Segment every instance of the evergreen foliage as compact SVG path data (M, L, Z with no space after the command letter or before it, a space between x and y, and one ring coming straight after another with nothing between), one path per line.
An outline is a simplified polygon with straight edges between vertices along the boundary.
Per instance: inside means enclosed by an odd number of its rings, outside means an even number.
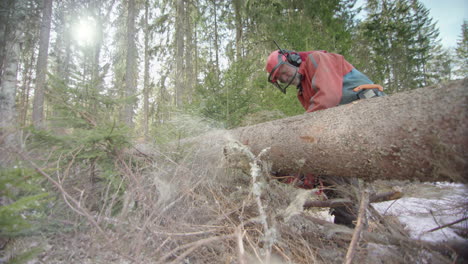
M427 69L430 60L439 47L438 30L429 15L429 10L416 0L412 1L406 0L391 1L385 0L369 0L365 8L369 15L359 28L363 31L363 35L369 44L370 54L369 64L364 71L369 73L370 77L376 82L381 83L386 87L389 93L422 87L428 85L430 74Z
M35 247L31 249L28 249L24 252L20 254L15 256L8 260L8 263L11 264L18 264L29 263L28 261L32 259L36 256L41 253L43 249L40 247Z
M255 87L249 86L246 80L254 69L252 64L244 61L236 63L222 74L221 82L214 76L210 74L206 77L204 86L199 85L196 91L194 101L192 107L198 108L200 113L207 118L212 119L225 124L225 128L231 128L239 125L244 115L254 110L256 101L256 92Z
M107 192L122 194L126 187L122 183L121 174L116 166L116 161L122 149L128 146L132 135L131 130L124 124L119 121L117 109L122 100L115 100L97 91L93 91L93 87L90 82L69 86L65 85L63 81L53 75L49 75L50 86L46 93L53 115L49 122L50 130L31 130L32 136L28 143L29 148L37 151L42 149L51 150L50 158L55 161L54 166L59 169L57 173L66 175L71 170L84 170L85 172L70 178L77 184L83 184L87 182L101 186L89 191L91 196L96 196L95 200L90 201L89 208L97 208L103 200L109 198L101 197L104 186L108 186ZM113 210L118 210L119 204Z
M456 75L462 78L464 78L468 77L468 21L464 21L464 22L461 27L461 34L459 40L458 38L457 46L455 51L457 56L456 64L458 68L455 72Z
M0 196L1 200L0 213L0 237L15 237L21 235L27 235L39 229L39 222L45 214L45 207L49 194L41 187L43 181L39 175L31 169L23 168L4 168L0 170Z

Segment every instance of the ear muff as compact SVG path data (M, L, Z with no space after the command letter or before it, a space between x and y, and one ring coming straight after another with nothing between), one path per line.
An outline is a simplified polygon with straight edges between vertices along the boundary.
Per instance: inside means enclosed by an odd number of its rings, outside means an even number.
M281 53L286 56L287 59L290 64L294 66L299 67L302 62L302 60L299 54L293 51L285 50L281 50Z
M302 60L299 54L298 54L294 52L290 53L289 53L287 57L288 62L293 65L297 67L299 67L302 62Z

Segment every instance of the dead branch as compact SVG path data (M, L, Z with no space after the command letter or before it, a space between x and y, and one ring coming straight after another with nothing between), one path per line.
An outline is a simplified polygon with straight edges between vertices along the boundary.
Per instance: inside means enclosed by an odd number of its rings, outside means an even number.
M398 191L392 191L383 193L378 194L374 193L370 195L369 199L370 203L377 203L386 201L395 200L402 198L404 194L402 192Z
M101 228L92 215L86 208L81 207L80 202L75 199L69 194L66 191L61 184L53 179L50 175L45 172L37 165L24 153L14 148L9 148L14 152L18 154L24 160L30 163L33 168L55 186L56 186L62 195L65 201L70 208L77 213L87 218L90 223L103 235L107 238L106 234ZM68 200L72 202L74 206L68 203Z
M235 234L230 234L232 235L217 236L211 237L204 239L203 239L190 243L180 246L172 250L159 259L160 260L156 263L167 263L165 260L170 257L174 255L177 251L188 248L186 251L185 251L172 262L170 263L180 263L180 261L197 248L203 245L217 241L222 240L228 239L235 238Z
M396 233L392 234L377 232L371 232L364 230L361 231L362 238L366 241L378 244L385 245L393 245L399 247L401 247L405 245L409 247L420 248L425 248L440 252L446 249L438 243L433 243L420 240L414 240L406 236ZM310 216L305 213L301 213L301 214L297 216L305 222L309 221L317 225L324 227L324 230L333 230L333 236L328 236L329 239L337 238L346 241L351 241L354 233L352 229L348 227L341 225L335 224L331 222ZM305 231L300 234L305 237L310 236L315 236L315 230L313 234L309 231ZM441 263L445 263L445 260L439 255L432 255Z
M424 232L427 233L428 233L436 231L444 228L449 227L458 223L468 220L468 217L463 217L465 218L460 219L444 225L431 229L427 231Z
M243 243L243 236L245 235L245 231L242 230L243 223L236 228L236 233L238 249L238 259L240 264L244 264L246 263L245 254L245 249Z
M327 207L334 208L344 206L352 206L354 203L351 201L344 199L330 199L332 200L320 201L308 201L304 203L304 209L308 209L314 207L318 207L322 208ZM392 192L388 192L377 194L372 194L369 198L370 203L376 203L386 201L395 200L400 198L403 197L403 193L398 191L390 191Z
M345 258L345 264L351 264L355 254L358 243L361 237L362 230L365 223L364 222L366 215L367 208L369 204L369 194L368 190L366 190L362 193L360 206L358 215L357 222L353 236Z

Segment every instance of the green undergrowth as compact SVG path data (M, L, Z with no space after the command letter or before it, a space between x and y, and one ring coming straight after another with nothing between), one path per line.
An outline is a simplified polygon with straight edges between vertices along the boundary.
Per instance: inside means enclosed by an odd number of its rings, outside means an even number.
M43 179L33 170L25 168L20 168L0 169L0 195L2 202L0 208L0 237L7 238L30 234L38 229L40 226L37 225L44 216L46 209L47 202L50 201L49 193L42 187L43 183Z

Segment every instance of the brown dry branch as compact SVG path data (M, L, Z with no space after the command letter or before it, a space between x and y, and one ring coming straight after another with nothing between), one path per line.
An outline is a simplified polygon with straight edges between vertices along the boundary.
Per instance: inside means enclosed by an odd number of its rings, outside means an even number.
M189 254L199 247L204 245L207 244L222 240L231 239L231 238L235 238L235 234L232 234L228 235L210 237L205 239L198 240L194 242L182 245L177 247L164 255L160 258L156 264L165 263L167 263L167 259L174 256L179 251L187 248L189 248L180 255L173 261L170 263L178 263Z
M115 203L118 198L118 194L119 192L123 187L124 182L124 178L122 177L117 188L113 194L112 193L112 197L108 203L109 193L109 191L112 183L110 181L106 188L103 199L103 204L99 213L98 214L97 219L98 224L104 217L111 215L112 208L114 208Z
M371 204L372 203L377 203L386 201L395 200L402 198L404 195L402 192L398 191L388 191L390 192L378 193L372 193L369 198Z
M369 202L369 192L368 190L364 190L361 197L361 201L356 225L350 244L345 258L345 264L349 264L352 263L356 250L359 241L365 224L366 213Z
M379 212L371 205L369 207L369 215L370 221L372 221L376 223L373 227L374 228L376 232L387 233L393 236L398 237L402 237L405 239L409 239L409 235L402 224L400 222L393 218L394 219L389 219L387 218Z
M468 217L463 217L465 218L462 218L458 220L451 222L447 224L442 225L435 228L431 229L427 231L424 232L427 233L428 233L436 231L441 229L446 228L461 222L468 220Z
M75 162L76 156L82 151L84 147L82 146L81 146L74 149L70 152L71 154L71 158L66 167L63 174L64 175L62 178L58 177L58 180L60 184L62 184L66 177L70 174L70 170ZM57 162L57 171L60 171L58 167L60 163L60 157L63 155L61 154L58 161Z
M238 249L238 259L240 264L246 264L246 259L244 246L243 242L243 238L245 234L245 231L242 230L243 223L236 228L236 233Z
M393 246L397 248L397 251L393 254L401 254L405 257L407 262L411 259L415 260L420 260L418 257L418 252L425 252L424 254L430 254L431 258L431 263L451 263L448 258L443 255L446 248L437 243L425 242L427 241L414 240L406 236L396 234L392 234L385 232L381 232L362 230L361 232L361 236L364 241L388 247ZM355 232L353 229L316 218L303 213L297 216L295 221L299 221L303 223L312 223L312 228L304 228L299 232L302 237L320 237L321 235L325 235L329 242L336 241L343 241L348 242L352 241L353 236ZM338 250L342 249L342 245L334 248L334 250ZM398 255L393 256L398 259ZM283 228L286 226L280 226Z
M13 152L18 154L21 158L29 163L37 172L43 176L59 190L63 197L65 201L71 209L80 215L84 216L103 236L107 238L107 236L103 229L99 225L92 215L87 209L82 207L79 201L72 197L63 187L60 183L53 179L53 177L48 174L44 171L29 158L27 154L14 148L10 148ZM72 204L68 203L71 202Z
M308 209L313 207L324 208L322 207L327 207L334 208L342 206L351 206L355 203L346 199L329 199L331 200L319 201L321 200L315 201L308 201L304 203L304 209ZM370 203L376 203L386 201L395 200L400 198L403 197L403 193L398 191L390 191L392 192L388 192L377 194L373 194L369 196Z

